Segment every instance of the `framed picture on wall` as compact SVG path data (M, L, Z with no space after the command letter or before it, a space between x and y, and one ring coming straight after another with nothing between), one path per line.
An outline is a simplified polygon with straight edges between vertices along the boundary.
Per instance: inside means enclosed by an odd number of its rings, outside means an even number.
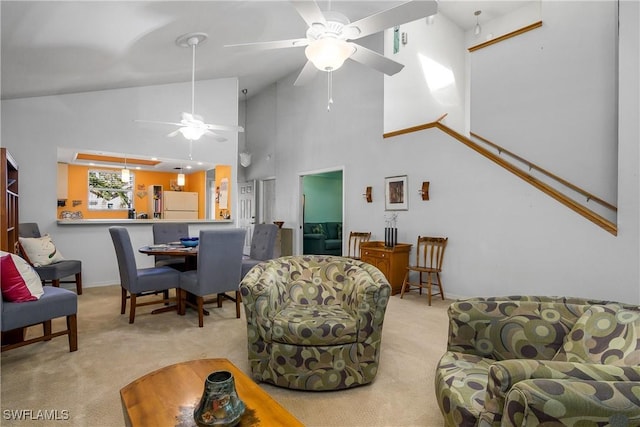
M408 189L407 175L400 176L386 177L385 180L385 210L389 211L402 210L408 210L408 197L407 193Z

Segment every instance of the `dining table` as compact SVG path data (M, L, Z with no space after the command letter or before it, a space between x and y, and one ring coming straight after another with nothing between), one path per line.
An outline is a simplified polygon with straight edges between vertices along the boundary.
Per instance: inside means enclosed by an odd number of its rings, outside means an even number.
M152 244L143 246L138 249L139 252L151 256L160 255L178 257L184 257L185 261L185 270L197 270L197 264L198 246L192 247L186 247L180 242L171 242L173 243L161 244ZM155 310L151 313L157 313L175 309L175 307L166 307L164 308ZM191 294L187 292L187 298L194 298ZM208 311L204 309L204 315L209 315Z

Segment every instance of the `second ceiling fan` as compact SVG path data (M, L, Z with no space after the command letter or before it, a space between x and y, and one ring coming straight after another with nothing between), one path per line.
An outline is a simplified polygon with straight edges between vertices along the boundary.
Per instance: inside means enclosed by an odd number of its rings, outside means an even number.
M437 13L437 2L433 0L416 0L407 2L356 21L352 22L343 14L333 11L322 11L316 1L290 1L308 26L306 37L294 39L229 45L224 47L248 50L259 50L284 48L305 47L305 54L308 60L293 85L303 85L313 78L318 70L331 72L341 67L346 59L350 59L389 75L394 75L402 69L404 65L351 41L365 37L383 30Z

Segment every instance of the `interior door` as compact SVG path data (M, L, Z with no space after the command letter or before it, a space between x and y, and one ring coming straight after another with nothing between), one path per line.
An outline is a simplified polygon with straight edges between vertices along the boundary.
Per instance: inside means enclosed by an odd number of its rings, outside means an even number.
M256 215L256 209L255 204L256 198L255 181L248 181L250 182L239 183L238 190L239 206L238 227L246 230L245 239L245 243L243 251L244 255L248 255L250 251L251 242Z

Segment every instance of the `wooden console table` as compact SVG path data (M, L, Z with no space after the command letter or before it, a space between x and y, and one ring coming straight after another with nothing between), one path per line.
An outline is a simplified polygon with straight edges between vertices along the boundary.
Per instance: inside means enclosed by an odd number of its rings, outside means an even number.
M412 244L399 243L392 247L385 247L384 242L380 241L362 242L360 247L361 253L361 260L370 264L378 268L385 276L389 282L392 288L392 295L400 293L406 272L406 268L409 264L409 255Z

